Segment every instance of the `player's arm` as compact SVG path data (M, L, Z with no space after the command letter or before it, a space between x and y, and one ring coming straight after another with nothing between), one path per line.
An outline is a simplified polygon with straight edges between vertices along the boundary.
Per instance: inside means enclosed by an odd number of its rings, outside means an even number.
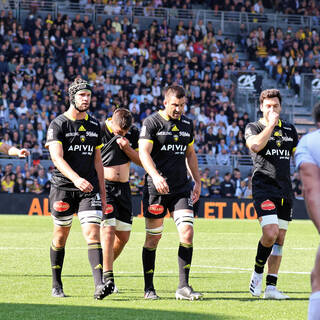
M201 190L201 181L198 166L198 162L193 143L192 143L190 144L189 144L187 149L186 152L186 162L189 173L195 183L193 190L192 197L193 203L197 202L200 196Z
M11 146L5 143L0 143L0 152L4 153L10 156L17 156L21 158L23 158L30 155L29 151L28 150L23 148L24 149L19 149L13 146Z
M312 163L304 162L300 165L299 170L300 174L303 185L303 193L305 200L307 210L311 219L314 223L319 233L320 233L320 196L319 198L320 192L320 168L316 165Z
M102 212L105 212L106 206L106 193L104 179L104 172L101 155L101 150L98 148L96 148L95 151L95 156L94 163L96 171L98 176L99 186L99 191L101 199L102 207Z
M93 186L86 180L80 177L70 166L64 159L63 156L64 155L63 150L62 144L58 141L54 141L56 142L51 142L48 146L51 158L56 168L66 177L73 182L75 186L79 189L84 192L90 192L93 190Z
M254 135L252 135L246 139L246 144L249 149L253 152L257 153L263 149L266 145L273 131L274 127L268 126L264 128L264 129L261 133Z
M124 137L117 139L116 141L118 144L120 148L129 158L132 161L136 164L142 167L142 164L139 157L139 152L131 147L129 141Z
M275 127L279 121L279 116L280 115L275 112L270 112L269 115L269 121L266 127L260 133L256 134L252 131L253 127L249 124L246 128L246 144L249 149L253 152L257 153L263 149L266 145Z
M142 165L146 171L150 176L151 177L156 188L159 193L165 194L169 192L169 188L165 178L160 175L157 170L154 161L153 161L151 156L151 152L153 148L153 140L141 139L139 141L139 157Z

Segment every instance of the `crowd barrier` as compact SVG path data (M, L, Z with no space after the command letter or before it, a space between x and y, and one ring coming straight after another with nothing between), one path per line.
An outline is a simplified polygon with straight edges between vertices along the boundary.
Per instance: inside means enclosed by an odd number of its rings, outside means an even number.
M200 218L213 219L222 219L227 218L244 220L242 219L256 219L257 216L251 199L209 198L201 198L196 209L196 216ZM22 214L32 216L36 215L41 216L46 216L50 215L50 210L49 206L48 195L20 194L7 194L1 193L0 196L1 199L0 214ZM308 219L308 215L305 207L304 200L294 200L293 217L295 219ZM134 216L142 217L142 205L141 196L133 196L133 212Z

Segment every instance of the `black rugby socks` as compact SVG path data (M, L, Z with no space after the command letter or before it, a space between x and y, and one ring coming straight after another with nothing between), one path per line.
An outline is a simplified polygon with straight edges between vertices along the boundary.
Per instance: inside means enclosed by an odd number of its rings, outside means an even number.
M60 248L55 247L53 243L52 242L50 249L50 255L52 274L52 287L55 288L62 287L61 275L65 253L65 249L64 247Z
M272 250L272 246L270 247L264 247L259 240L257 251L257 254L255 260L255 268L254 266L255 272L260 274L263 273L264 267L269 256Z
M92 270L92 272L94 279L95 286L102 284L102 269L103 271L102 262L102 252L101 243L90 243L92 244L88 244L88 257Z
M188 286L189 280L189 276L192 258L193 251L193 247L192 244L190 244L180 243L178 253L179 276L179 288L184 288L182 287Z
M149 248L143 247L142 258L144 274L144 280L145 284L144 291L150 290L154 290L153 281L154 272L155 266L156 248Z

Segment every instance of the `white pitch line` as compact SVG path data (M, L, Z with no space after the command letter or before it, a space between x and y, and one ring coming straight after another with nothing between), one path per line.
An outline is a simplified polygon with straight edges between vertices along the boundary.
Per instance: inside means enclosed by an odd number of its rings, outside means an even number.
M229 270L252 271L252 268L246 268L230 267L226 267L212 266L196 265L192 265L192 267L198 268L221 269ZM309 272L300 271L302 272L296 271L279 271L279 273L286 274L310 274L310 270Z
M208 251L213 250L256 250L256 247L213 247L201 248L195 247L195 250L204 250ZM47 247L0 247L0 250L47 250ZM286 250L297 250L304 251L304 250L308 251L312 250L312 251L317 249L316 247L312 248L288 248L287 246ZM68 247L67 245L66 250L87 250L87 247L83 246L84 247ZM158 250L177 250L177 248L175 247L159 247ZM126 247L127 250L137 250L137 248L135 247Z

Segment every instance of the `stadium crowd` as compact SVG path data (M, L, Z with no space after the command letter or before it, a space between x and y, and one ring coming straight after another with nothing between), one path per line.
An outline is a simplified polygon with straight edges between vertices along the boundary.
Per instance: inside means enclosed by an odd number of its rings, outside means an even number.
M17 169L12 175L12 168L4 170L2 181L2 191L29 192L43 192L48 190L51 168L46 173L39 160L46 158L47 153L43 148L48 124L58 115L64 112L69 106L67 89L71 81L78 75L89 81L93 87L93 94L90 112L101 122L112 115L114 109L120 106L128 108L132 112L135 124L139 129L143 119L153 112L162 108L162 88L175 82L186 87L188 97L185 114L193 120L195 129L195 148L197 153L214 155L216 165L230 165L230 155L244 155L248 154L244 139L244 129L249 120L248 114L239 114L234 101L235 87L229 75L255 70L250 63L240 63L236 50L238 45L244 46L250 54L252 43L262 39L269 41L273 34L270 30L265 37L263 30L253 30L249 35L241 28L239 34L239 44L224 36L221 30L215 30L209 21L205 26L201 18L194 26L191 21L187 25L181 20L174 30L168 26L166 20L159 24L155 19L149 27L143 28L136 17L132 23L125 17L121 19L116 15L112 20L107 18L101 26L94 26L87 15L77 15L73 20L67 15L58 14L55 20L49 13L45 20L31 12L22 25L17 22L10 10L3 10L0 14L0 92L0 139L7 144L30 149L33 164L31 168ZM231 193L214 187L221 180L222 184L231 180L231 175L214 180L202 172L204 185L202 196L213 195L225 195ZM142 181L134 171L130 179L133 192L140 193ZM280 41L275 54L283 54L284 43ZM158 6L172 6L171 1L156 1ZM313 35L302 31L305 42L312 40ZM231 196L243 196L246 192L240 193L236 186ZM258 55L259 46L253 54L252 59ZM186 1L182 6L189 5L191 1ZM179 1L175 1L175 6L179 7ZM304 46L303 40L297 44ZM250 188L249 182L245 188Z

